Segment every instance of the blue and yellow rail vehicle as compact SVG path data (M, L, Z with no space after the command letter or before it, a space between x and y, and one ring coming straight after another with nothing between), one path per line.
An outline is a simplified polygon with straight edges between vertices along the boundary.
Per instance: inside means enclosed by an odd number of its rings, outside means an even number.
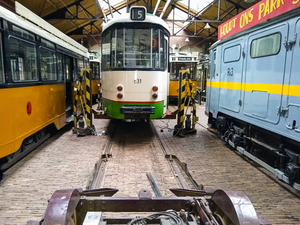
M196 80L197 72L197 58L198 57L185 54L171 54L170 57L170 71L169 92L169 99L170 103L173 102L177 104L179 92L179 76L181 72L183 76L183 79L187 79L191 80L193 89L192 91L195 92L197 88L197 78ZM186 85L187 95L191 97L191 93L188 80L186 80Z
M154 119L161 118L167 111L168 106L167 102L169 80L168 75L168 64L169 36L168 25L161 19L155 15L147 14L146 7L136 6L130 8L130 12L114 18L103 24L102 33L101 75L102 87L102 101L104 113L112 118L121 119Z
M86 48L71 39L18 3L16 1L16 14L0 6L0 34L0 94L1 100L0 141L0 167L2 171L6 169L28 153L45 140L49 136L50 128L62 129L72 117L73 111L72 103L74 83L78 77L81 69L88 66L88 52Z
M270 5L268 0L263 0L243 12L225 23L219 26L219 40L210 49L210 76L207 82L207 90L206 113L209 117L208 122L211 126L216 127L226 142L243 154L260 164L274 174L280 179L290 184L296 189L300 190L300 80L299 72L300 68L299 60L300 56L300 1L277 1Z

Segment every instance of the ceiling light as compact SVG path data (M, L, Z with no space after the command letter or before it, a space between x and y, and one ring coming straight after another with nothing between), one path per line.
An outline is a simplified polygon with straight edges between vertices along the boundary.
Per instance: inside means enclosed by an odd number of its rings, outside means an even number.
M205 27L203 28L206 29L210 29L212 27L208 24L210 23L206 23Z

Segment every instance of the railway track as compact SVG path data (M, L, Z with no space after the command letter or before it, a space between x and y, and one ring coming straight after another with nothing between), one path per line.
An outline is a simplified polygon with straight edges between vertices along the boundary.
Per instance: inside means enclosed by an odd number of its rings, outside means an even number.
M91 183L87 188L94 189L105 187L110 183L109 179L120 179L120 184L114 188L125 186L123 182L131 182L133 187L145 185L145 187L150 188L156 196L162 196L161 191L165 194L171 188L178 188L199 190L203 190L203 186L195 181L189 172L186 164L182 162L174 155L170 152L164 140L160 138L151 120L149 123L143 122L130 122L112 121L109 134L109 139L98 162L95 166L95 172ZM122 179L125 175L125 180ZM137 178L142 175L143 177ZM125 162L130 161L130 163Z
M186 164L180 161L176 155L172 154L164 140L160 136L151 122L125 122L118 120L112 120L107 130L108 139L98 163L96 163L94 177L87 190L78 189L58 190L52 195L45 213L44 220L45 225L58 221L69 221L73 224L82 224L96 217L108 223L129 224L144 224L152 221L156 224L168 223L173 224L164 220L176 220L175 224L196 224L220 225L239 224L268 225L267 221L257 217L254 207L244 193L238 191L204 190L203 185L197 183L189 172ZM33 221L29 225L37 225L39 221ZM67 207L67 212L59 210ZM243 211L244 206L247 210Z

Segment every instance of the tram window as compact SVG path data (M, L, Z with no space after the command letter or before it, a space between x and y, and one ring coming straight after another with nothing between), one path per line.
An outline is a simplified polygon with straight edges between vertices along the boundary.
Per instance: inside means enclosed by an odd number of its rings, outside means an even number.
M240 60L241 52L241 46L239 45L234 45L236 46L231 46L227 48L224 49L224 60L223 58L224 63L235 62Z
M109 70L111 66L110 63L110 51L111 41L110 32L109 32L103 36L102 43L102 69L105 70Z
M85 69L89 68L89 59L88 58L84 58L84 67Z
M115 29L113 30L112 31L112 37L111 41L112 45L111 58L111 66L114 68L118 66L116 66L117 62L117 58L116 60L117 55L119 56L119 54L117 53L116 52L117 47L118 49L119 50L121 46L116 46L116 33L121 33L116 31L121 30L119 29ZM120 56L119 59L119 64L121 64ZM120 44L124 43L122 42L124 41L119 41ZM119 67L121 67L120 65Z
M121 29L116 29L116 38L113 38L112 48L116 49L115 50L115 52L113 49L113 67L118 68L123 68L125 64L124 51L123 31L123 28ZM113 37L115 36L113 33Z
M90 62L91 76L92 79L100 79L100 71L99 64L101 63L97 62Z
M149 29L125 29L125 68L151 68L150 62L151 40L151 30Z
M35 36L34 34L27 31L21 28L10 23L8 23L8 31L9 31L20 36L29 40L35 41L33 40L35 40Z
M4 75L3 59L2 46L2 44L0 44L0 83L4 83L5 82ZM2 43L2 38L1 34L3 33L0 33L0 43Z
M57 80L56 65L56 57L55 52L45 48L41 47L40 49L41 65L41 77L43 81L52 80Z
M73 58L73 81L77 81L79 79L81 70L79 70L78 64L78 60L75 58ZM83 74L83 80L85 80L85 76L84 75L86 74ZM82 66L82 63L81 64Z
M63 81L64 80L63 77L63 68L62 55L61 53L57 53L57 69L58 79L59 81Z
M71 74L72 70L71 59L70 57L65 55L64 58L64 62L65 78L67 82L68 82L72 81L72 77Z
M45 39L41 38L41 43L42 43L46 46L50 48L55 49L55 47L54 43L51 42Z
M266 56L274 55L278 53L280 49L281 39L281 35L280 33L277 33L270 35L259 38L252 41L251 46L251 57L254 58Z
M159 61L160 63L159 56L159 30L157 29L153 29L153 33L152 48L152 67L155 68L160 68L160 66Z
M164 50L163 48L164 56L164 68L162 69L166 70L168 65L168 50L167 52L168 48L168 43L166 39L164 39Z
M117 69L123 68L128 69L134 69L138 68L145 69L156 69L163 70L167 69L168 64L168 60L167 53L168 48L167 43L169 41L165 40L163 31L158 29L142 29L124 28L119 29L111 30L112 37L110 39L110 32L106 33L103 37L102 52L102 70Z
M78 59L78 79L81 75L82 68L83 70L84 68L84 63L83 59ZM84 74L83 77L85 74L84 72Z
M163 43L164 45L164 37L163 32L164 31L160 30L160 34L159 39L160 39L159 46L159 58L160 56L159 65L160 63L159 67L162 68L164 67L164 48Z
M190 74L188 75L190 76L189 79L196 80L197 65L196 61L195 63L189 63L188 67L189 69Z
M10 54L11 60L11 69L12 77L13 81L24 81L37 80L37 73L36 50L35 45L12 37L10 37L9 40Z

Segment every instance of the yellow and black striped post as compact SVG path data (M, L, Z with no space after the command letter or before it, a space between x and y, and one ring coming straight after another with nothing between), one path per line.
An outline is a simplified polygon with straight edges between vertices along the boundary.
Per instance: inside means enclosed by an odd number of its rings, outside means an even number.
M91 128L92 128L92 115L91 111L92 107L92 98L91 100L92 95L91 82L90 69L83 69L81 72L82 75L85 71L86 73L86 109L87 115L86 122L88 127Z
M179 111L177 115L177 125L175 125L173 135L183 137L184 135L183 122L184 124L184 109L186 93L185 88L185 79L183 79L183 73L180 72L179 75L179 82L178 106Z
M86 118L85 109L86 111L86 103L83 87L82 80L83 82L83 77L82 72L79 80L78 82L77 80L77 95L80 102L79 106L80 106L82 110L82 114L84 115L84 118Z
M80 122L80 127L78 128L77 126L78 118L82 112L83 116L84 114L84 118L86 117L85 114L85 105L86 103L84 95L83 96L84 92L82 83L83 81L83 76L82 73L78 80L76 83L76 88L74 88L75 95L74 100L73 110L74 122L74 126L73 133L77 133L77 135L82 136L86 135L84 133L84 131L82 125L82 120L78 121ZM77 110L78 104L81 109L81 113L77 114Z
M79 81L76 82L77 87L75 90L75 98L73 107L74 123L74 133L76 133L80 135L80 136L89 135L93 133L94 131L94 127L92 124L92 115L91 111L92 107L92 101L91 96L92 96L90 73L90 69L82 69L80 75ZM82 128L84 127L84 122L82 117L80 121L79 119L80 126L83 125L83 127L79 127L82 129L77 128L77 107L79 104L82 110L81 113L83 114L84 120L85 118L87 128L83 129ZM83 84L83 76L86 71L86 90L84 93ZM83 124L80 123L82 122Z
M198 117L196 115L196 111L195 96L195 92L193 91L194 87L194 84L189 78L188 83L190 91L190 99L189 104L190 102L191 101L193 109L191 112L193 114L192 123L192 128L187 130L187 128L185 129L185 133L189 134L193 134L197 132L197 130L195 128L196 121L198 121Z

